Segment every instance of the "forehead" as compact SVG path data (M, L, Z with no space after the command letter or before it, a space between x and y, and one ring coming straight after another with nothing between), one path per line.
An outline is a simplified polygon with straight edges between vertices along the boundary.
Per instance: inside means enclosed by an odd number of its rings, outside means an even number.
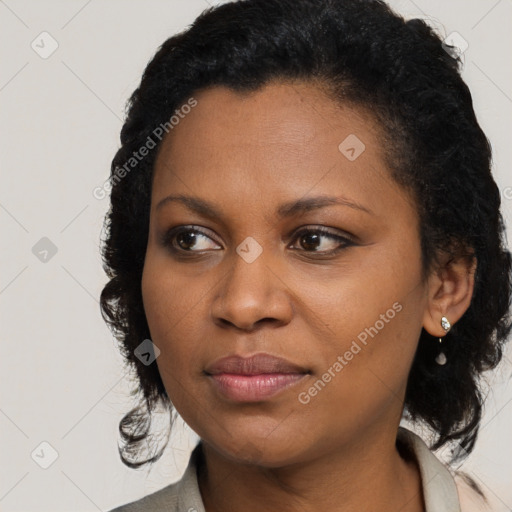
M366 110L341 105L326 94L325 89L311 83L297 82L272 82L255 91L247 92L238 92L224 86L217 86L201 90L193 94L198 105L180 120L179 126L175 126L165 139L163 151L173 149L178 150L184 139L200 139L202 147L209 144L217 147L270 145L275 144L288 146L306 150L305 145L318 138L317 143L336 144L340 129L353 133L357 132L369 141L369 132L373 138L378 138L378 127L372 116ZM328 136L336 127L339 132Z
M217 159L222 156L226 157L245 148L251 151L251 159L259 151L261 157L276 161L276 156L287 157L292 155L319 159L323 152L339 151L339 144L351 135L376 157L383 157L383 149L379 144L379 128L373 118L363 109L340 105L327 96L324 90L312 84L297 82L273 82L255 91L241 93L220 85L198 91L193 95L198 104L185 115L181 115L178 124L174 125L162 142L156 164L156 171L164 163L172 159L190 161L211 156Z
M374 119L365 110L337 104L321 89L311 84L278 82L269 84L251 93L239 93L225 87L215 87L199 91L193 94L197 103L164 138L156 161L153 189L153 204L171 192L200 194L214 202L233 202L242 206L248 201L260 201L263 208L268 201L302 197L310 191L324 193L336 191L350 196L356 202L375 201L387 189L397 189L385 164L384 149L381 145L380 129Z

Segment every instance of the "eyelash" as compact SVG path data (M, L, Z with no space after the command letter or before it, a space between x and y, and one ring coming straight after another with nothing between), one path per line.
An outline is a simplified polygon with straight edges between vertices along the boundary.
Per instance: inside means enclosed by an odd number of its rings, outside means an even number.
M299 240L302 236L310 234L319 234L324 237L340 242L341 246L331 251L302 251L311 254L315 254L323 256L329 256L337 253L348 247L355 245L353 241L348 237L335 234L323 227L320 226L315 228L306 228L302 229L295 234L293 240ZM213 240L207 233L200 229L191 227L180 227L176 228L172 228L165 233L161 239L161 243L164 247L168 247L172 253L183 255L194 253L200 254L207 251L200 251L188 250L177 247L174 242L178 235L186 233L194 233L199 234Z

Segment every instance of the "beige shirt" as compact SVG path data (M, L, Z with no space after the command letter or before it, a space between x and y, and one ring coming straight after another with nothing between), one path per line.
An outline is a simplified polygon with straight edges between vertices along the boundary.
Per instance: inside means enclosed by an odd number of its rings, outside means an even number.
M425 502L426 512L471 512L490 511L495 512L495 508L488 508L478 494L474 491L459 477L454 478L446 466L439 461L420 437L403 427L399 427L398 438L409 450L416 460L420 470L422 485ZM169 485L143 498L114 509L109 512L206 512L201 496L196 475L197 462L201 447L200 442L190 456L189 462L184 474L178 482Z

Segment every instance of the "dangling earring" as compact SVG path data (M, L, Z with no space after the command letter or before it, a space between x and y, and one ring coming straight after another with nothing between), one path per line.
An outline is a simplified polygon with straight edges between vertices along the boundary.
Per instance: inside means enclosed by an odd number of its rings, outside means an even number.
M436 360L437 364L441 365L445 365L447 361L447 360L446 356L442 350L441 350L435 360ZM447 318L443 316L441 320L441 325L445 331L445 334L449 332L451 328L451 325ZM439 338L439 343L442 344L442 338Z

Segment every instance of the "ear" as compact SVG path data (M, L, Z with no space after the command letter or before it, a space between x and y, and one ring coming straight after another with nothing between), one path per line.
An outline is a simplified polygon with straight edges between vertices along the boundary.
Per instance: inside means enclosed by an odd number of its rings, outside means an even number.
M444 315L453 326L461 318L470 306L474 288L474 276L477 264L476 258L471 256L456 259L446 258L428 279L427 294L427 306L423 320L423 328L433 336L438 337L444 336L445 332L441 325L441 319Z

